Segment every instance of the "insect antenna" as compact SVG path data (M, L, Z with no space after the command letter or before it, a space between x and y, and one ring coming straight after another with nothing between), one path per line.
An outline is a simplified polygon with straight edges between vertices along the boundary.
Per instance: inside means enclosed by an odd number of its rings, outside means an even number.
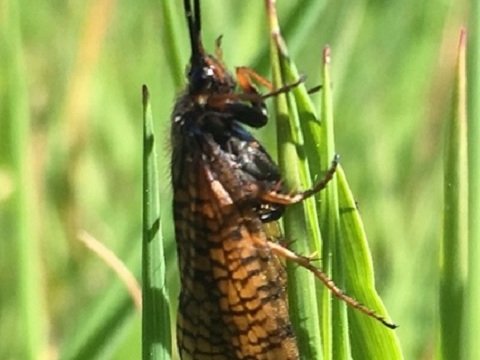
M201 32L201 19L200 0L194 0L194 7L192 12L191 0L184 0L184 6L186 18L188 24L190 40L191 44L191 59L192 63L198 63L203 56L204 52L200 36Z

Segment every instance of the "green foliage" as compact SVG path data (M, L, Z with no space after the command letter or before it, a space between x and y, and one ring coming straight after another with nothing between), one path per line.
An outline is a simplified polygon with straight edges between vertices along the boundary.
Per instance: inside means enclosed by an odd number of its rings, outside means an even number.
M158 185L158 175L155 137L153 131L153 123L148 88L144 85L143 90L144 121L143 166L143 233L142 256L143 301L142 314L142 360L167 360L171 359L172 346L171 341L171 331L169 311L169 302L165 284L166 277L165 272L165 263L164 246L162 234Z
M86 230L118 255L140 279L142 219L142 110L140 92L142 84L149 84L157 137L159 185L169 296L175 309L178 286L171 219L168 140L170 114L188 59L189 48L181 1L174 0L125 2L106 0L83 2L50 1L39 7L22 0L6 0L1 3L0 102L0 266L1 338L0 359L74 357L85 344L92 358L128 359L141 357L140 317L118 279L99 259L76 240L79 231ZM401 327L396 330L406 359L433 359L437 355L440 318L438 289L440 275L439 262L442 216L443 125L451 112L451 94L458 30L465 23L466 1L361 1L354 2L278 1L279 22L292 59L300 71L307 75L307 88L321 83L321 55L324 44L329 44L334 58L330 74L335 122L335 145L363 220L374 264L376 287L391 318ZM212 51L215 38L222 34L225 63L231 67L246 65L270 79L269 37L263 1L247 0L240 2L203 0L204 45ZM259 133L269 151L276 154L274 121ZM346 276L345 289L376 310L378 304L350 287ZM470 294L467 319L478 317L474 294ZM477 345L472 334L466 353ZM309 163L311 176L322 174ZM455 320L457 309L451 309L447 316ZM480 262L473 257L468 260L472 266ZM344 276L353 271L346 265ZM363 345L352 342L352 350Z
M377 311L386 312L375 290L372 263L362 222L342 168L340 165L335 176L318 196L320 201L310 199L287 210L284 219L286 239L300 239L292 242L291 247L301 254L321 253L321 267L336 283L364 301L367 306L373 306ZM346 304L336 299L332 300L332 292L304 269L288 263L288 286L292 318L297 331L300 350L303 359L379 359L387 357L391 359L403 359L396 333L356 310L350 309L351 318L347 318ZM315 182L315 178L326 171L335 155L333 123L332 88L328 85L322 86L321 109L319 117L316 112L305 87L301 85L287 94L276 97L275 102L280 165L288 183L295 187L308 188ZM299 78L298 72L288 55L275 16L271 16L270 21L273 79L277 88L290 84ZM330 73L331 54L328 47L323 51L322 84L331 84Z

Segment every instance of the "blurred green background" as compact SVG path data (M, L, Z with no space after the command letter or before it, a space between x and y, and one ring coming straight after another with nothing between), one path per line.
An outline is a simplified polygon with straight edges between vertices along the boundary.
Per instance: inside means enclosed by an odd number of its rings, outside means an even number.
M105 345L101 358L123 359L140 358L140 317L127 293L111 270L78 240L79 232L86 231L116 253L140 278L142 126L141 84L150 86L158 145L164 234L169 246L167 255L172 303L176 306L177 277L170 210L169 149L169 117L176 94L180 92L189 50L181 0L139 1L92 0L88 1L50 1L35 5L24 0L0 0L1 45L0 50L0 322L0 359L25 359L32 356L41 359L70 358L96 328L102 336L96 340ZM400 325L398 331L406 359L435 359L438 330L438 282L439 244L441 235L443 123L449 110L454 61L460 27L466 24L466 1L362 0L343 2L278 0L280 22L290 53L312 87L319 83L321 50L326 43L332 47L337 150L362 214L374 259L378 289L394 322ZM255 0L234 1L202 0L204 44L212 51L215 38L223 34L224 61L231 69L245 64L268 78L268 38L264 1ZM273 153L275 148L270 128L259 133Z

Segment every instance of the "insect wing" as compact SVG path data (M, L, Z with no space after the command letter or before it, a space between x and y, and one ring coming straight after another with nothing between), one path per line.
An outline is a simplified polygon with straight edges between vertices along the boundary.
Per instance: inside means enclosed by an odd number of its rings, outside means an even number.
M182 146L176 149L173 178L174 184L174 208L175 228L180 264L181 286L178 320L178 342L181 359L270 359L291 360L298 359L298 351L290 322L283 280L285 276L283 266L270 250L261 220L256 210L254 196L251 192L251 175L245 172L230 152L220 147L209 134L191 134L180 139Z

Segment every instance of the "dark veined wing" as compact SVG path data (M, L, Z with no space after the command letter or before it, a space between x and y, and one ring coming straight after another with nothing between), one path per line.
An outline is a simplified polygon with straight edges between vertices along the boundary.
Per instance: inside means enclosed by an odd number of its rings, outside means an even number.
M180 265L181 287L177 325L177 338L180 356L183 360L192 359L198 360L251 359L294 360L299 358L297 346L290 322L284 284L284 268L276 256L272 254L257 210L259 205L256 195L259 185L252 176L244 171L236 156L231 153L229 148L222 148L209 132L185 131L179 128L173 131L173 136L181 136L173 144L180 144L174 150L173 173L175 231Z

